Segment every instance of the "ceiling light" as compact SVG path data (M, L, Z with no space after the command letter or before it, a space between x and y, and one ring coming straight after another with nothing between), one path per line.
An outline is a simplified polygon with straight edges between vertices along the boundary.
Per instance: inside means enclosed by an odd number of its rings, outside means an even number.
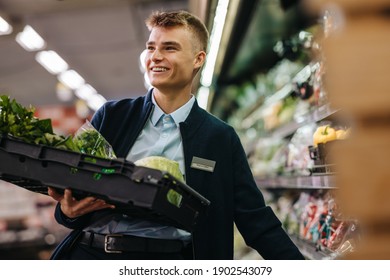
M72 90L65 85L60 82L58 82L56 86L56 92L57 96L60 101L67 102L71 100L72 100L73 97Z
M90 85L88 84L84 84L75 91L75 95L79 98L84 100L88 100L88 99L92 98L93 95L97 94L97 90Z
M145 62L146 54L147 50L145 48L145 50L141 52L139 59L139 64L140 70L143 74L146 70L146 67Z
M208 87L203 87L203 86L199 88L197 95L197 101L199 105L199 107L203 108L203 109L207 110L209 96L210 94L210 88Z
M88 117L90 112L90 110L85 101L80 99L78 99L75 103L75 107L77 116L82 119L84 119Z
M68 70L58 75L58 79L65 85L74 90L75 90L81 87L85 82L85 80L74 70Z
M96 94L87 100L87 102L88 106L93 110L95 111L99 109L107 100L101 95L100 94Z
M26 25L23 30L22 32L18 33L15 39L25 50L30 51L35 51L43 49L46 45L45 41L43 39L31 26L27 25Z
M144 74L144 85L146 89L150 89L151 87L151 83L147 73L146 71Z
M0 35L6 35L12 33L13 29L11 25L1 17L0 18Z
M68 64L54 51L51 50L47 51L42 51L36 54L36 60L50 73L56 75L67 70L68 68Z
M201 79L201 84L206 87L211 86L216 61L221 40L223 30L225 22L229 0L219 0L217 5L212 31L210 37L209 49L204 68L202 72Z

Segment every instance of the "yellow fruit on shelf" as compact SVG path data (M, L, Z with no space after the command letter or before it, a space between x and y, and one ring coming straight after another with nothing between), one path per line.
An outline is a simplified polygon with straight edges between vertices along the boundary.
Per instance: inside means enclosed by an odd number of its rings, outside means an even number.
M336 130L328 125L324 125L326 126L322 126L318 127L313 135L313 143L315 147L320 143L326 143L330 141L336 140L337 138Z

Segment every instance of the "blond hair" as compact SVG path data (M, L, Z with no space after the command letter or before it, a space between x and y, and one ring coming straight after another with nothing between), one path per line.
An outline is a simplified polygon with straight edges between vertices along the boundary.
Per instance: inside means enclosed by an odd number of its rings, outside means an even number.
M200 19L194 15L188 12L182 10L180 11L165 12L159 11L153 12L145 21L147 27L150 31L155 27L165 27L163 28L171 27L182 26L187 28L194 34L196 39L199 44L198 49L206 52L209 38L209 33L206 27Z

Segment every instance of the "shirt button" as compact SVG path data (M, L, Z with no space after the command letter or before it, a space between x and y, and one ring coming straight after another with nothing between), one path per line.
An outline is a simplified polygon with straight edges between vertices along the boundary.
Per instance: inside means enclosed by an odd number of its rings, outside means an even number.
M165 134L164 132L162 135L163 138L166 138L167 136L166 132Z

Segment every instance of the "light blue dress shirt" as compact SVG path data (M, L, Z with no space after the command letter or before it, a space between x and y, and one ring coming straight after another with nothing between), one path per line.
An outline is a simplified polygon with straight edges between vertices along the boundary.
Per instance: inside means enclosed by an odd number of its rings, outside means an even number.
M129 153L126 159L133 162L149 156L163 156L169 159L177 161L185 179L184 155L181 136L179 127L179 123L185 121L189 114L195 101L194 95L188 102L178 109L170 114L165 114L156 102L152 94L152 101L155 106L153 112ZM157 223L116 213L107 216L91 225L84 230L102 234L109 234L114 233L132 235L151 238L174 239L179 239L185 241L190 240L191 234L184 230L169 226L162 225Z
M152 101L155 106L151 116L145 126L129 153L126 159L134 162L140 159L150 156L162 156L178 162L182 173L185 177L184 159L182 141L179 127L179 123L185 121L189 114L195 101L194 96L185 104L170 114L165 114L161 108L157 104L152 94Z

